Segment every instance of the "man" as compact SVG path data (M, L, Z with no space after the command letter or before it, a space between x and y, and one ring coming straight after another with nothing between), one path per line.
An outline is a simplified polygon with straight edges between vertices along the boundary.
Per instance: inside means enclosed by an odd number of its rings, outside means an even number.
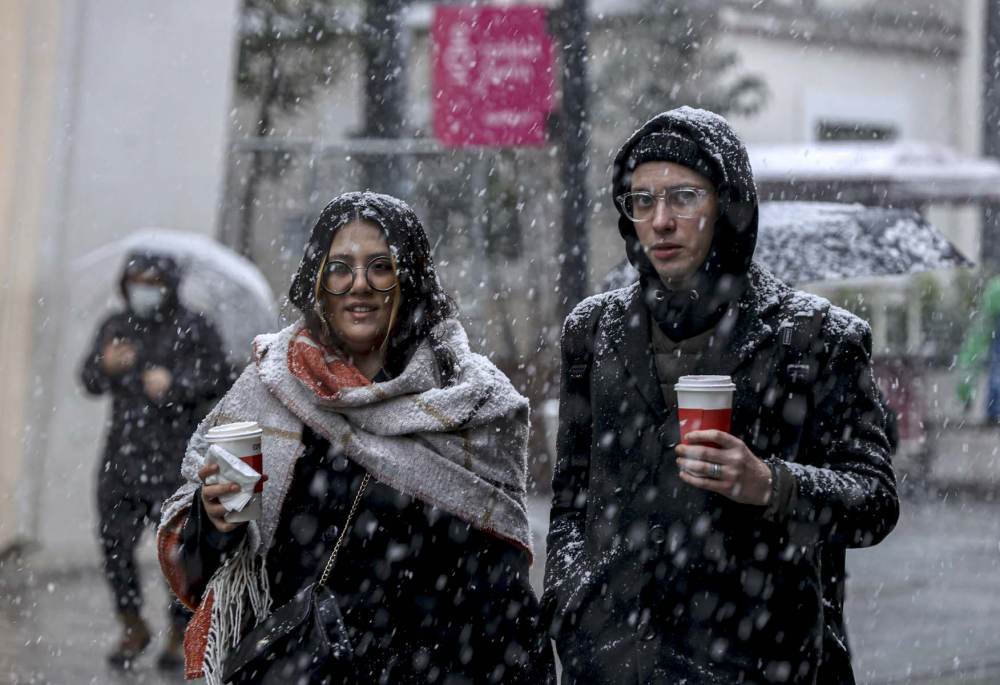
M127 669L151 641L151 632L141 615L142 593L134 554L145 526L158 524L160 505L180 484L180 463L187 443L205 409L205 403L223 395L232 382L232 373L215 330L203 316L184 308L179 301L180 270L172 257L140 252L129 255L119 288L127 306L104 321L83 364L81 379L88 392L98 395L110 392L113 402L98 483L99 536L104 557L104 569L115 598L117 616L122 628L121 640L108 658L111 665ZM169 606L169 623L165 645L157 663L165 671L183 666L183 637L189 613L175 598Z
M871 330L860 320L820 299L788 288L752 261L758 223L758 202L746 150L726 120L711 113L683 107L655 117L627 140L614 161L613 190L627 255L642 277L637 284L585 300L568 318L564 327L558 452L547 556L545 601L564 670L563 683L854 683L841 616L845 549L875 544L891 531L898 517L898 500L883 427L884 418L870 364ZM684 375L731 375L735 385L731 434L697 430L680 446L675 383Z

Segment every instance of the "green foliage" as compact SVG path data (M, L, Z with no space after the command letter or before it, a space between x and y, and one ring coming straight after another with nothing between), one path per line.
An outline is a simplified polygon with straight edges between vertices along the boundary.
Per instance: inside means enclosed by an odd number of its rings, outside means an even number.
M645 121L663 111L684 105L708 109L720 114L749 116L758 112L766 102L767 88L759 76L737 72L738 59L735 53L722 48L718 41L718 3L705 0L645 0L641 10L607 20L614 24L606 34L616 36L602 54L595 54L595 91L601 95L596 101L597 120L617 127L624 121Z
M982 275L972 271L961 271L956 274L952 284L944 285L933 276L925 275L914 277L907 296L919 298L920 304L923 351L925 355L940 358L941 363L950 363L950 359L958 350L972 319L982 287Z

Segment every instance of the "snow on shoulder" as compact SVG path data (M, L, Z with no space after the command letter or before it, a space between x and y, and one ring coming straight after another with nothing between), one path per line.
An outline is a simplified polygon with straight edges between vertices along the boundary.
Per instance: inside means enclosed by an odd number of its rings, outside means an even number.
M595 309L599 308L605 313L610 305L617 305L623 309L628 307L639 287L639 283L635 282L627 286L606 292L595 294L585 299L575 306L564 322L563 336L572 331L574 332L587 325L591 318Z
M765 311L771 307L780 304L782 308L782 317L789 320L799 317L812 317L818 312L825 312L824 335L832 340L849 340L860 342L871 332L867 322L853 314L831 303L825 298L790 287L772 274L756 261L750 267L749 275L753 285L748 295L753 299L751 307L758 311Z
M791 291L790 287L759 262L754 260L749 267L747 276L751 285L746 295L750 303L756 311L765 311L779 304L784 296Z
M253 341L253 349L256 360L259 364L270 348L281 335L282 331L262 334L255 337ZM293 325L302 325L300 321Z
M859 317L840 307L831 304L830 309L827 315L826 328L832 335L851 341L863 341L872 334L869 324Z
M824 337L834 341L847 341L860 342L870 335L870 325L859 317L819 296L798 290L790 289L790 295L785 304L787 310L793 317L810 316L819 311L827 310L824 325Z

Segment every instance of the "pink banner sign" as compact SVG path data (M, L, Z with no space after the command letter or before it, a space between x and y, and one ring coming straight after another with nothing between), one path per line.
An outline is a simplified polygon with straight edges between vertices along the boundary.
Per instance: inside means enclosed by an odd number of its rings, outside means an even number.
M437 5L433 26L434 130L439 142L450 147L486 146L494 147L539 146L547 141L547 117L553 106L553 51L544 8L520 5L508 8Z

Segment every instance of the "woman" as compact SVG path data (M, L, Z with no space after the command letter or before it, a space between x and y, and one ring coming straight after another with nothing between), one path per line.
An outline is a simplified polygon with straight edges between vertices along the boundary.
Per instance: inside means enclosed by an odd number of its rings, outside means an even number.
M209 683L221 682L221 652L234 646L245 631L320 577L360 490L358 512L348 528L327 585L336 595L353 650L353 660L331 664L330 683L542 683L551 677L551 650L537 619L538 605L527 579L532 550L525 505L528 403L490 362L470 351L466 336L436 276L426 236L417 217L405 203L384 195L350 192L333 200L319 217L290 290L290 298L304 318L281 332L255 340L256 360L193 436L182 469L188 481L165 506L159 541L160 561L174 591L190 606L199 608L187 637L189 678L204 674ZM206 430L216 425L251 420L263 426L264 491L262 519L247 525L227 523L218 497L234 485L201 485L219 467L204 464ZM362 492L365 473L373 478Z

